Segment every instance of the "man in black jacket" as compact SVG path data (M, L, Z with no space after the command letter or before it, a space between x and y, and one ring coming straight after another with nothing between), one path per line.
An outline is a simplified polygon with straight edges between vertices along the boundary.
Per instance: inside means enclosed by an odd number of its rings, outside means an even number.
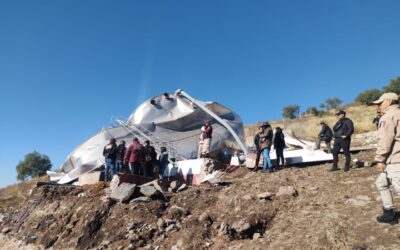
M106 145L105 146L103 150L103 155L105 158L105 181L107 181L111 178L109 178L109 173L110 169L113 177L116 173L115 163L116 157L116 150L117 146L116 143L116 139L112 137L110 140L110 142Z
M120 143L117 147L116 152L116 168L117 172L125 172L124 167L123 160L125 155L126 149L126 142L123 140L122 139Z
M256 148L256 160L255 165L253 170L256 171L258 170L259 160L260 160L261 152L259 144L260 139L260 135L258 132L254 137L254 144Z
M351 158L350 153L350 149L351 137L354 131L353 123L350 119L346 117L346 113L342 110L338 110L335 114L338 118L337 122L333 128L333 136L335 139L333 149L333 163L332 167L329 171L334 171L338 170L338 155L342 147L345 157L345 165L344 170L345 172L349 171Z
M322 120L320 121L321 129L317 138L315 148L313 149L320 149L321 140L322 142L323 140L326 144L328 151L328 153L331 153L331 148L332 132L331 128Z
M148 140L147 139L144 143L144 156L145 160L144 167L144 176L153 177L154 177L154 166L156 162L157 158L157 154L154 147L150 145L150 141Z

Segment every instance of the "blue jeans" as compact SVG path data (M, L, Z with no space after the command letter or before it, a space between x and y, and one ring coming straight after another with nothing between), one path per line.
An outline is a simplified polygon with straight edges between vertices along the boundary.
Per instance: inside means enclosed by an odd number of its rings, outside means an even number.
M116 171L118 172L122 172L123 168L123 161L119 160L117 160L116 163Z
M263 168L264 170L268 170L269 168L269 171L272 167L272 166L269 155L269 150L268 148L264 148L262 151L263 157Z
M112 159L106 159L105 162L106 167L105 170L105 181L109 181L107 180L112 179L108 177L108 173L111 169L112 176L110 177L112 177L116 174L115 161Z

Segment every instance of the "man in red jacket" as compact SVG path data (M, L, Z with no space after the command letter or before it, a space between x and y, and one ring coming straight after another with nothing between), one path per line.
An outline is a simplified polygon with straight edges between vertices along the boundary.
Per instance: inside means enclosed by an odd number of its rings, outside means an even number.
M125 163L129 163L129 167L131 172L131 174L137 174L135 175L144 174L143 163L144 154L143 151L143 147L140 143L138 139L139 138L134 138L132 144L130 144L125 154L124 161Z

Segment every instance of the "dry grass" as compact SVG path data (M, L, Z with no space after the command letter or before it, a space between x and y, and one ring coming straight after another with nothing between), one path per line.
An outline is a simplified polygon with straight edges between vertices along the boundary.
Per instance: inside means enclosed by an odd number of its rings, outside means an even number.
M4 188L0 189L0 210L3 209L7 208L16 207L23 203L26 200L30 193L30 190L35 186L36 182L41 181L47 181L47 177L41 177L39 178L23 182L16 184L10 185Z
M270 123L273 128L280 127L287 131L291 131L298 137L304 139L310 140L314 140L320 129L319 121L322 119L331 127L337 122L337 118L334 114L334 110L331 110L321 117L307 116L291 120L271 121ZM356 104L352 104L345 107L344 108L347 114L347 117L353 121L355 128L355 133L362 133L367 132L374 131L376 128L372 121L375 116L376 112L376 107ZM247 139L247 143L251 142L251 139L257 131L258 124L253 125L245 125L245 135Z

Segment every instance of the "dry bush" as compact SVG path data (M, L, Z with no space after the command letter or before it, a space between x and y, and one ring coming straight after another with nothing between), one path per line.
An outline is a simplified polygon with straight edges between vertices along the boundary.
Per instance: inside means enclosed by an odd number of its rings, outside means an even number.
M8 208L12 207L16 207L21 204L26 200L30 193L30 190L35 186L36 182L41 181L47 181L47 177L39 177L41 178L34 179L27 181L21 182L17 184L10 185L4 188L0 189L0 209Z

